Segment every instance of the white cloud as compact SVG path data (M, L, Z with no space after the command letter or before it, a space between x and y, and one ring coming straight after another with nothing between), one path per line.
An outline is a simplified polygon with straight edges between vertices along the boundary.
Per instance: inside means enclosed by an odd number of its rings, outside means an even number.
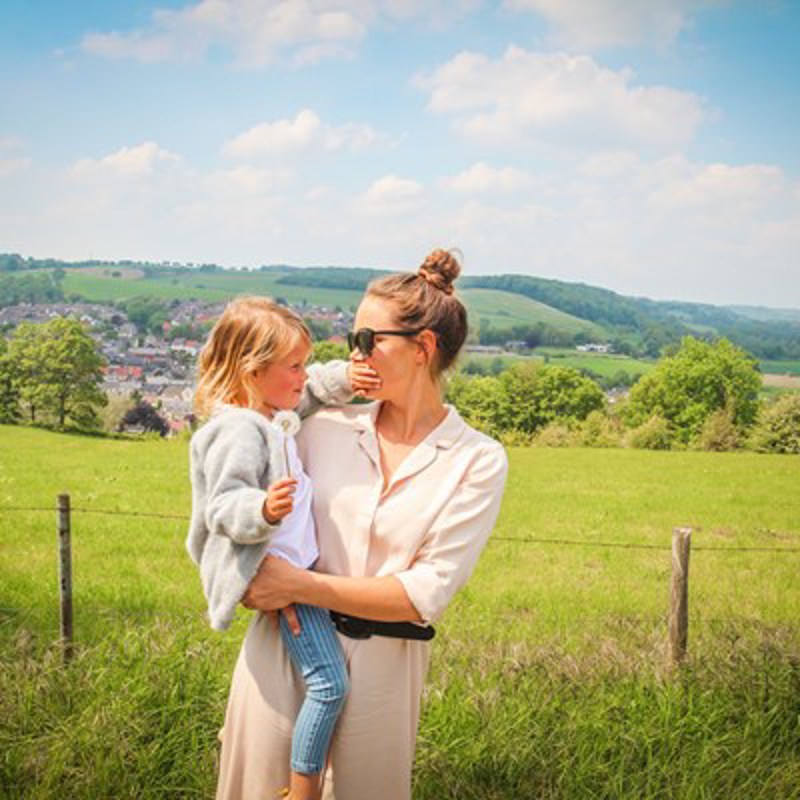
M127 178L145 177L151 175L161 167L180 164L181 158L151 141L129 147L123 147L117 151L99 159L81 159L73 165L72 172L76 177L93 176L104 174Z
M364 14L357 3L340 3L339 7L325 0L202 0L179 9L158 9L153 13L150 26L129 32L89 33L83 38L82 47L87 53L110 58L127 58L147 62L192 60L205 56L212 47L220 46L233 52L237 63L245 67L265 66L295 52L321 47L317 55L347 53L366 33Z
M323 60L352 58L371 26L418 20L432 27L443 28L481 6L481 0L199 0L179 8L160 8L153 12L149 25L130 31L89 32L82 38L81 47L85 52L103 58L136 60L144 63L193 61L203 58L215 47L229 53L238 67L259 68L279 62L299 66L318 63Z
M512 45L497 61L479 53L463 52L427 75L417 76L415 84L430 94L429 109L436 113L456 116L454 128L483 143L497 145L542 142L557 146L606 147L617 145L641 145L664 149L681 148L691 140L704 115L704 102L695 94L661 86L636 86L630 70L615 71L601 66L590 57L536 53Z
M363 195L362 202L362 209L369 214L389 215L406 214L418 208L423 194L423 189L422 185L411 179L399 177L395 175L386 175L374 181Z
M385 139L369 125L350 123L337 127L324 124L315 112L306 108L298 113L294 119L282 119L257 125L247 130L225 143L222 153L228 157L242 159L255 159L282 156L309 150L314 148L326 151L355 150L363 149Z
M37 170L9 177L0 201L0 224L7 236L6 248L33 255L49 253L68 258L89 256L214 261L224 264L331 263L409 268L436 244L456 245L464 252L467 274L513 272L585 282L634 294L715 302L752 302L800 306L800 182L771 164L699 163L681 155L646 158L626 149L592 154L582 160L556 163L532 174L510 159L500 164L476 163L454 175L416 179L415 173L380 174L357 192L297 160L290 169L281 162L260 166L241 163L203 171L152 142L116 150L62 174Z
M712 4L709 0L588 0L506 0L506 7L518 11L532 11L544 17L552 28L554 41L562 46L579 51L591 51L602 48L637 45L666 45L672 42L690 25L693 11Z
M739 166L716 163L697 168L687 165L683 172L654 192L650 199L655 207L665 210L699 211L704 210L716 215L724 213L757 211L786 192L787 180L781 170L774 166L756 164Z
M467 169L456 175L442 180L443 186L453 191L464 194L476 194L496 192L506 193L518 191L529 186L531 182L531 176L522 170L511 167L496 168L479 161Z

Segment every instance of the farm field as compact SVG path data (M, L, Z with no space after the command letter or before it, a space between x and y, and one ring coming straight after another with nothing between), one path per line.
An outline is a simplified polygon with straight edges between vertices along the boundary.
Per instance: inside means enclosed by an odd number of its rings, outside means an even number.
M800 563L800 459L791 456L592 450L511 449L509 481L500 520L475 574L438 626L420 736L414 798L449 798L702 797L797 798L800 784L800 586L796 580ZM118 516L76 511L72 519L77 657L67 669L60 668L57 649L56 556L53 512L3 512L11 507L52 507L56 493L69 490L75 509L187 515L189 504L186 442L106 440L0 425L0 792L0 796L62 798L67 780L71 797L208 797L213 791L215 734L221 722L229 676L248 619L245 611L225 636L206 629L198 580L183 548L186 523L180 519ZM691 565L689 661L679 676L669 677L663 669L670 563L670 530L678 524L695 527Z
M552 365L569 367L580 370L587 370L606 378L612 377L621 371L626 371L629 375L638 376L648 373L655 366L655 362L632 358L626 355L583 353L573 349L557 348L537 348L532 355L506 353L497 355L469 352L462 357L462 362L475 361L488 364L499 357L506 367L522 361L546 362Z

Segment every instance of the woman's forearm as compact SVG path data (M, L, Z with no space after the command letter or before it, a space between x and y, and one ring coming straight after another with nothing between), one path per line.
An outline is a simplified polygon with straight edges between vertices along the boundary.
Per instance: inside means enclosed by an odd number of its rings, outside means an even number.
M422 618L411 602L400 580L392 576L376 577L353 577L337 576L306 571L300 577L296 591L296 602L319 606L346 614L383 621L402 621L421 622Z

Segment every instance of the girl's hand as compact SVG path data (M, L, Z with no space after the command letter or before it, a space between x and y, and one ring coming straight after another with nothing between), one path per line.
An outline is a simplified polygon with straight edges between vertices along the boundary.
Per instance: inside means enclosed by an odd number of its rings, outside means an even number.
M268 612L283 609L293 603L296 597L295 583L304 575L305 571L296 568L280 557L269 555L262 561L258 571L250 583L242 599L242 604L248 608Z
M266 521L271 525L275 525L293 510L293 496L296 489L297 480L291 477L286 477L270 485L267 491L267 497L263 506L262 513Z
M348 367L348 377L350 381L351 387L355 395L363 397L370 392L375 391L381 388L382 382L377 372L365 361L350 361Z

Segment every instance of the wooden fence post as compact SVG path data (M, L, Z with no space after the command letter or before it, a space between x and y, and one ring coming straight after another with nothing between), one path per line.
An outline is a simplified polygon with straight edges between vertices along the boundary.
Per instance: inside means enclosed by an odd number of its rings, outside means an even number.
M688 586L689 562L691 539L691 528L674 528L672 539L672 569L670 589L669 644L669 661L672 666L678 666L683 660L687 652L688 629Z
M63 660L65 664L71 659L73 650L73 622L72 589L71 538L70 513L70 494L59 494L57 500L58 508L57 521L59 556L60 629Z

